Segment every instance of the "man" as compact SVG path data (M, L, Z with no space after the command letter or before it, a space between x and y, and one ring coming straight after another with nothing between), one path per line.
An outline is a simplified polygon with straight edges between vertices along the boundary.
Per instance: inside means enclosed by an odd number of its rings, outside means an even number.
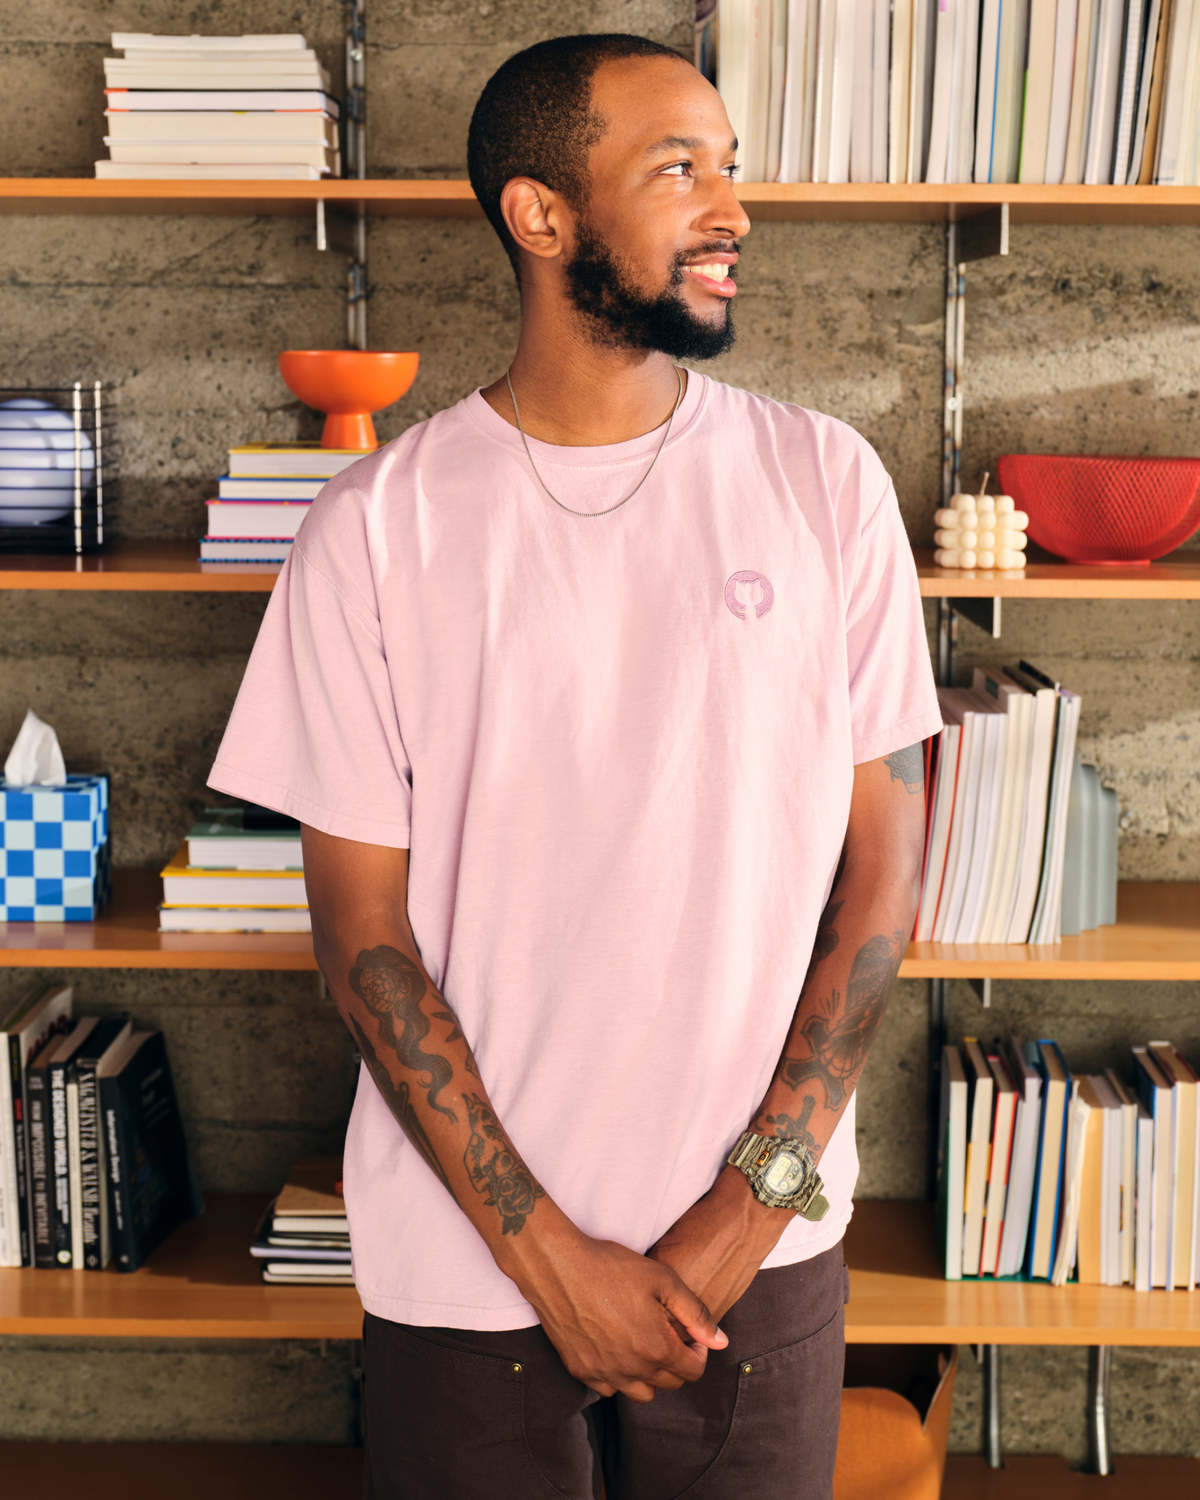
M365 1324L368 1493L377 1500L521 1500L546 1495L631 1500L828 1497L835 1451L842 1365L843 1236L856 1174L852 1097L913 922L923 829L921 739L940 728L911 558L889 480L869 446L837 421L721 386L675 364L727 349L738 242L750 228L733 190L736 145L718 94L678 55L636 37L594 35L543 42L505 63L478 101L468 146L472 183L518 274L523 321L508 374L357 464L322 492L274 593L211 782L300 818L317 959L365 1061L345 1149L346 1198Z

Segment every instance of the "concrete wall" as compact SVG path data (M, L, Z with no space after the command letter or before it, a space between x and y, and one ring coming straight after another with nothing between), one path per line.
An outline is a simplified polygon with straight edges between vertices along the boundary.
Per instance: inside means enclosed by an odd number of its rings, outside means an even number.
M230 442L315 435L318 419L294 403L274 370L277 349L340 344L344 262L314 251L312 225L297 219L108 217L4 220L0 238L0 383L60 382L96 373L119 384L123 471L119 530L126 536L199 537L207 498ZM1001 452L1023 450L1200 452L1200 378L1196 375L1200 273L1191 230L1013 228L1011 257L969 269L965 475L973 481ZM0 746L6 746L29 703L59 729L70 767L112 772L117 863L157 868L211 797L203 784L264 605L257 596L0 594ZM738 305L741 339L717 377L837 414L871 438L892 472L914 542L928 543L939 494L943 235L936 226L757 225L747 243ZM272 1189L297 1151L335 1147L348 1109L351 1049L309 975L76 972L79 1004L165 1028L201 1173L208 1188ZM1122 870L1127 878L1200 880L1200 688L1196 605L1020 604L1008 606L998 647L963 625L959 665L1031 656L1084 694L1082 745L1123 799ZM6 1340L0 1351L0 1437L349 1441L352 1431L349 1368L344 1347ZM687 47L689 0L422 0L373 0L369 16L370 155L372 176L464 175L464 129L476 91L502 57L536 37L574 29L632 29ZM339 4L222 0L197 6L0 0L0 174L86 176L102 151L101 64L110 31L301 31L340 72ZM411 394L378 424L390 438L501 371L516 340L517 299L506 261L483 223L374 220L370 232L372 346L419 349L422 373ZM951 1033L1050 1032L1083 1070L1122 1061L1131 1042L1166 1034L1200 1060L1195 987L1172 985L1000 985L986 1018L965 986L951 986ZM900 984L860 1091L863 1196L919 1196L928 1156L926 987ZM1192 1354L1122 1350L1114 1363L1116 1451L1197 1452L1200 1370ZM1083 1453L1084 1354L1032 1349L1005 1355L1005 1441L1011 1451ZM963 1363L952 1445L967 1452L979 1447L979 1380ZM0 1005L34 976L0 974Z

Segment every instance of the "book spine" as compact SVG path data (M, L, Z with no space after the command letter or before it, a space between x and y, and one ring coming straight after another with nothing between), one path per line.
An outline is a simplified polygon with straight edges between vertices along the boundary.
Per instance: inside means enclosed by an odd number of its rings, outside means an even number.
M84 1269L98 1270L103 1268L101 1204L105 1185L102 1179L102 1161L97 1083L94 1061L88 1060L81 1063L77 1071L79 1094L80 1194L80 1210Z
M17 1210L17 1223L21 1266L30 1268L33 1264L27 1129L21 1062L21 1043L18 1035L9 1035L8 1040L8 1064L11 1082L11 1102L15 1163Z
M33 1264L38 1267L54 1268L51 1228L50 1198L49 1105L45 1068L36 1068L27 1074L26 1093L30 1148L30 1200L33 1247Z
M117 1078L104 1078L99 1081L99 1103L105 1155L113 1256L119 1272L133 1272L141 1264L133 1228L132 1207L129 1189L129 1171L124 1149L125 1128L120 1088Z
M49 1067L50 1163L51 1184L49 1197L51 1237L53 1264L64 1267L71 1266L71 1226L66 1063L55 1063Z

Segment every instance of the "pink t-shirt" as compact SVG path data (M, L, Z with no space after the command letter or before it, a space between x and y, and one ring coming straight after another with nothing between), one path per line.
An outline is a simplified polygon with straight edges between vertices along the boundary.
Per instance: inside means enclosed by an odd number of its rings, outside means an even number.
M709 1187L769 1085L788 1031L844 836L854 767L940 730L914 567L891 484L873 449L845 424L692 374L666 446L642 490L612 514L578 518L554 505L532 473L519 436L476 392L332 479L312 507L272 597L209 783L350 840L411 849L407 908L424 964L457 1013L499 1117L544 1189L585 1232L644 1251ZM357 1286L367 1310L392 1321L490 1330L529 1326L537 1317L395 1122L364 1068L347 1137L344 1178ZM617 502L644 475L662 430L624 444L579 449L529 444L546 483L565 505L595 513ZM796 1217L765 1264L791 1264L837 1244L849 1219L857 1171L852 1102L820 1164L831 1212L817 1224Z

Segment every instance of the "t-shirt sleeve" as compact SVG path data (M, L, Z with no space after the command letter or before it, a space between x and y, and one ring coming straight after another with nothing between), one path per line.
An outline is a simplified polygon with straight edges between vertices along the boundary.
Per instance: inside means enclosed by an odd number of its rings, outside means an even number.
M868 515L853 552L847 582L847 649L854 764L879 758L938 732L942 725L933 678L914 561L891 482L887 481L882 500Z
M411 809L411 769L401 736L378 620L308 560L297 542L273 592L209 780L213 789L278 810L333 836L396 848L409 848Z

